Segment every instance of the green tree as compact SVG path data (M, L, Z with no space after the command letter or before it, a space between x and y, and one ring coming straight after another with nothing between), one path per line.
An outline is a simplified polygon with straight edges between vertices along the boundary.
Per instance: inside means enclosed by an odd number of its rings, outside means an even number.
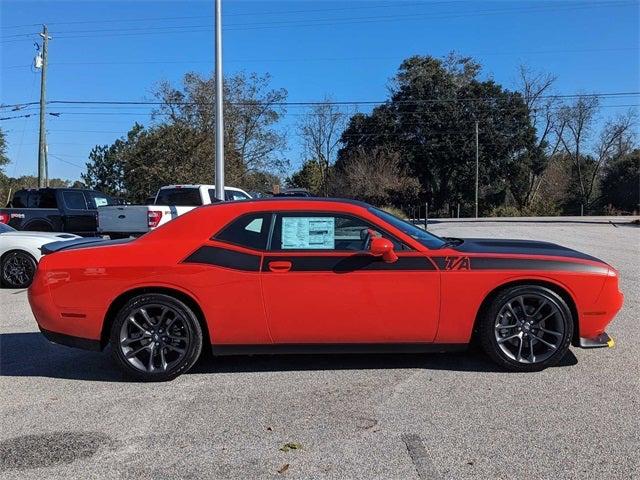
M181 87L175 87L168 83L162 83L155 93L161 104L153 114L154 125L146 129L136 124L125 138L118 139L111 145L97 146L92 150L83 180L86 184L112 194L125 196L134 201L142 201L162 185L178 183L214 183L214 142L215 112L213 101L215 91L213 79L190 73L184 77ZM284 111L281 104L287 97L284 89L270 89L268 76L248 75L240 73L225 80L225 184L253 190L267 191L266 184L274 181L273 172L281 171L286 163L281 155L286 143L285 137L276 126Z
M636 149L631 152L610 163L605 166L601 187L603 200L604 204L629 213L640 211L640 149Z
M6 152L7 148L6 137L4 131L0 128L0 175L4 174L3 173L4 166L8 164L10 161L8 157Z
M85 173L81 175L83 181L86 186L103 192L111 195L120 196L127 196L125 184L125 165L128 152L140 136L144 129L142 125L135 123L134 125L125 137L118 139L111 145L94 146L89 155L89 160L86 165L87 169Z
M315 160L306 160L298 171L291 175L286 181L287 186L291 188L304 188L314 195L320 195L324 193L324 189L323 188L325 184L324 179L328 176L325 172L324 168L325 164Z
M531 123L527 106L521 94L507 90L492 80L480 81L480 66L470 58L451 55L443 60L428 56L415 56L403 61L391 84L390 99L384 104L375 108L371 114L355 114L342 136L343 147L339 152L336 167L337 172L345 171L348 163L358 156L382 148L398 152L409 173L417 178L422 188L421 200L426 200L437 210L447 210L448 206L457 203L471 207L474 200L475 174L475 121L479 126L480 183L480 206L483 211L503 202L509 191L518 187L523 170L531 169L538 156L532 153L538 148L535 129Z

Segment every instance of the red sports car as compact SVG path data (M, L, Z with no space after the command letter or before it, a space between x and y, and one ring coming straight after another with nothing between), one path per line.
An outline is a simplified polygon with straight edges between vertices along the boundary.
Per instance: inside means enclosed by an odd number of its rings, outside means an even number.
M464 348L475 336L488 355L503 368L520 371L536 371L557 363L572 343L582 347L599 347L613 344L604 330L623 304L616 270L597 258L550 243L518 240L440 238L365 203L344 200L283 198L213 204L194 210L135 240L97 241L87 239L48 245L29 291L29 301L42 333L52 342L99 351L110 343L115 360L127 373L142 380L168 380L192 368L204 346L219 355L257 353L343 351L443 351Z

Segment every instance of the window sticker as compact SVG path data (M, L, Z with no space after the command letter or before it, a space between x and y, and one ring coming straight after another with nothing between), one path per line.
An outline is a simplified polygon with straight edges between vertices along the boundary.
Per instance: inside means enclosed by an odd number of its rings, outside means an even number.
M108 201L107 198L101 197L94 197L94 201L96 205L96 207L106 206L108 205Z
M281 241L282 249L335 249L335 217L282 217L282 228Z

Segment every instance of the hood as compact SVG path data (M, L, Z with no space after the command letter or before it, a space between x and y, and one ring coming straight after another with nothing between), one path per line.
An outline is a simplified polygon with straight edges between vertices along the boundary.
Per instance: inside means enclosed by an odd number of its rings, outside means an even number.
M532 256L546 256L563 257L587 260L604 263L602 260L587 254L559 245L547 242L526 240L506 239L484 239L470 238L465 240L462 244L452 247L457 251L465 253L496 254L514 254Z
M46 232L24 231L12 231L3 233L2 234L3 237L16 237L23 238L28 237L33 238L37 238L54 241L61 241L82 238L78 236L73 234L60 232Z

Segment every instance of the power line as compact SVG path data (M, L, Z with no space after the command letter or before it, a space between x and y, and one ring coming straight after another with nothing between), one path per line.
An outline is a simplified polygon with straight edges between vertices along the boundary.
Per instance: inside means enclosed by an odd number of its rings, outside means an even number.
M272 22L234 23L226 25L225 31L243 31L248 30L289 27L294 28L300 27L331 26L357 24L376 23L392 21L403 21L417 19L439 19L508 14L513 13L533 13L551 11L565 11L589 9L607 7L607 8L634 5L636 2L621 1L617 2L603 2L567 5L559 4L543 6L534 6L522 8L483 10L461 13L419 13L399 15L386 15L363 17L331 18L308 20L283 20ZM116 29L88 30L63 30L55 32L57 39L82 38L95 38L115 36L133 36L158 34L210 32L212 28L210 24L205 25L197 25L158 27L140 27ZM166 31L167 28L183 30ZM12 42L16 40L9 40L5 42ZM89 35L81 35L86 32Z
M341 57L289 58L285 59L279 58L272 59L264 58L232 59L225 62L227 63L236 63L265 62L272 63L315 62L334 62L343 61L347 62L362 61L397 60L399 56L386 56L382 57ZM610 48L602 49L593 48L581 49L527 51L515 52L477 52L465 53L465 55L476 57L494 56L523 55L578 53L608 52L619 51L636 51L640 49L639 45L631 47ZM162 64L201 64L212 65L210 60L197 61L183 60L159 60L155 61L117 61L95 62L55 62L48 64L51 66L78 66L85 67L89 65L139 65ZM0 68L7 69L30 68L31 64L24 64L22 65L12 65ZM447 55L437 55L438 58L443 58Z
M280 15L304 13L317 13L335 11L358 10L363 9L400 8L429 5L431 7L436 5L461 3L457 1L430 2L426 3L423 1L410 3L398 2L382 5L368 5L323 9L299 10L284 10L261 12L239 13L225 13L223 18L241 16L249 16ZM155 17L149 17L129 19L120 18L118 19L86 20L66 22L48 22L48 25L67 25L82 24L123 23L147 21L170 21L190 19L212 19L211 15L200 15L196 16ZM34 26L39 26L39 24L25 24L19 25L3 26L3 29L23 28Z

